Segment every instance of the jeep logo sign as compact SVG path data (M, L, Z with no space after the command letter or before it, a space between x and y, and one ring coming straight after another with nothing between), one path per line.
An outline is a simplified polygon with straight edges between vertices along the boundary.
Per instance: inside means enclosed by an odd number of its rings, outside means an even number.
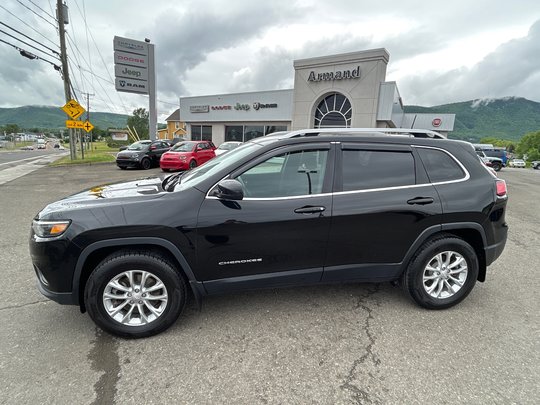
M147 81L148 79L148 70L144 68L117 64L115 67L115 76L118 77L135 79Z

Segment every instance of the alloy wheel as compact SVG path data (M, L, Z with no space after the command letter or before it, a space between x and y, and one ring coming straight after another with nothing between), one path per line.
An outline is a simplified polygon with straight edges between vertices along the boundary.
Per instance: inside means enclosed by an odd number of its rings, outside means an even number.
M149 272L141 270L130 270L117 275L107 283L103 293L103 304L106 311L109 316L116 321L124 325L131 326L141 326L152 322L159 318L164 312L167 306L168 298L167 290L163 282L156 276Z
M454 251L444 251L436 255L429 260L423 272L423 286L426 292L432 297L438 299L445 299L451 297L461 289L467 280L468 270L467 262L462 255Z

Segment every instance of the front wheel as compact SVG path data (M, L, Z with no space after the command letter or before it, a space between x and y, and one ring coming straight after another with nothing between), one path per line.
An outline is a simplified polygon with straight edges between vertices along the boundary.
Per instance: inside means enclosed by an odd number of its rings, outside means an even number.
M493 163L492 165L493 169L497 172L501 170L502 169L502 165L499 163Z
M412 259L403 275L402 282L405 289L418 305L430 309L444 309L455 305L462 301L472 290L477 280L479 269L478 259L475 251L466 241L453 235L447 234L442 234L423 244Z
M151 168L152 164L151 160L148 158L143 158L140 164L142 169L147 170Z
M195 160L191 160L189 164L189 169L193 169L193 168L197 167L197 162Z
M160 333L172 325L181 313L185 305L187 292L184 280L171 263L153 252L122 251L111 255L102 261L91 274L85 287L85 304L90 316L99 327L110 333L121 337L132 338L138 338L150 336Z

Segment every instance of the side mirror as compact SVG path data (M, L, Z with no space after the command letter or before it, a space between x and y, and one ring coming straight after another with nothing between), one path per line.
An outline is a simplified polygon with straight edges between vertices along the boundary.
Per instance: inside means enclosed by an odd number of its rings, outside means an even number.
M242 200L244 196L242 185L238 180L232 179L223 180L217 184L217 188L213 194L217 198L225 200Z

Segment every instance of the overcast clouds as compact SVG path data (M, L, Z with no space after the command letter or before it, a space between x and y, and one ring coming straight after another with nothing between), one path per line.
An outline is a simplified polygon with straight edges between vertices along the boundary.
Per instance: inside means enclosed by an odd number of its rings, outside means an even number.
M404 103L428 106L471 99L518 96L540 101L540 9L537 0L512 2L456 0L452 1L377 1L341 0L323 1L293 0L265 2L243 1L161 1L67 0L70 10L70 23L67 27L71 40L77 44L78 50L67 48L71 58L73 83L77 89L97 95L91 100L96 110L129 113L134 107L147 106L146 97L116 92L109 79L113 73L112 38L116 35L139 39L150 38L156 45L160 121L174 109L179 96L293 88L293 60L304 58L383 47L390 52L387 80L397 80ZM21 57L19 52L0 42L0 108L30 104L57 105L63 104L63 86L58 73L46 63ZM0 21L52 47L58 42L55 28L14 0L3 0L0 9ZM28 0L20 0L50 22L54 0L32 0L45 11L39 10ZM0 32L0 38L28 50L33 50ZM41 36L8 12L12 13L46 37ZM83 15L89 23L88 41ZM2 25L1 30L19 36Z

